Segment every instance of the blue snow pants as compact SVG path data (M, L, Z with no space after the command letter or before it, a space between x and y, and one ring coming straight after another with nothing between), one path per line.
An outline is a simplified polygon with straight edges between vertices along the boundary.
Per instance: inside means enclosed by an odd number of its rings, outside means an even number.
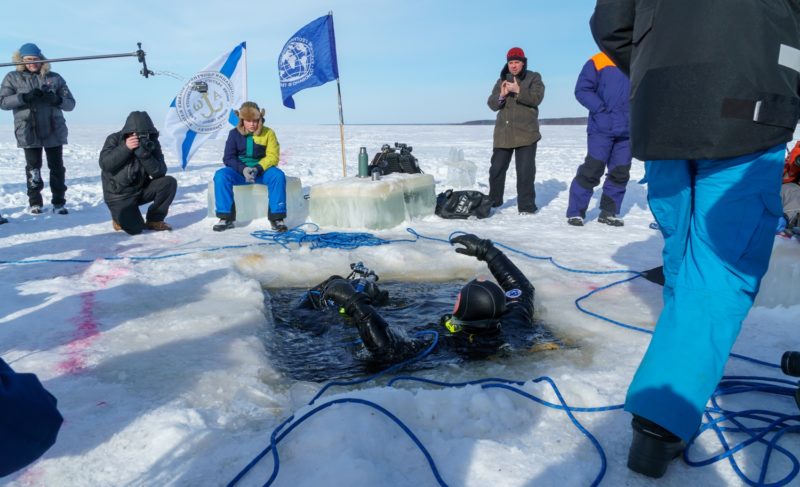
M576 175L570 186L567 218L578 217L584 218L595 188L599 184L604 172L608 171L603 185L600 203L600 209L615 215L619 215L629 179L632 158L629 138L597 134L588 134L588 151L585 162L578 167Z
M216 171L214 176L215 198L215 213L218 218L234 220L236 216L233 212L233 186L247 184L244 175L227 166ZM268 219L273 221L286 218L286 182L285 173L273 165L255 179L255 183L267 185L268 191Z
M663 254L665 282L663 294L664 305L649 346L628 390L625 410L655 422L688 442L700 425L707 402L722 376L728 356L757 293L761 279L767 270L778 219L781 215L780 188L785 146L779 145L768 150L734 158L702 160L670 160L648 161L645 165L648 184L648 202L665 240Z

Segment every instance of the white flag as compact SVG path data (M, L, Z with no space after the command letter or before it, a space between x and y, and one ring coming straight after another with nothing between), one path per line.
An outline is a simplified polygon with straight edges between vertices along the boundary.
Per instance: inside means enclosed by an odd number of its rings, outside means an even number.
M236 126L238 120L233 110L238 108L247 98L246 42L242 42L231 51L223 54L186 82L172 102L164 123L164 132L174 141L176 153L181 160L182 167L185 168L190 158L205 141L230 125Z

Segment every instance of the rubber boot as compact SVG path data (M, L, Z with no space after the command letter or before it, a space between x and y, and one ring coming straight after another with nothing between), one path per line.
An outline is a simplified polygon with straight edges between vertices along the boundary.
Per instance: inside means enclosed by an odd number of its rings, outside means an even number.
M632 421L633 436L627 464L628 468L638 473L654 478L659 478L663 476L670 462L679 456L685 448L685 443L679 438L657 424L635 415Z

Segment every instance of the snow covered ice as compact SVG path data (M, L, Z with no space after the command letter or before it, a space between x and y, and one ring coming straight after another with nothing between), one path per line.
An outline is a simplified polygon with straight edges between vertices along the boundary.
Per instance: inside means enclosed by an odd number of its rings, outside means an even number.
M429 240L347 250L279 247L254 238L249 233L270 228L263 217L221 233L210 230L216 219L207 218L207 186L220 163L223 141L209 141L182 172L174 155L168 154L169 169L180 185L167 220L176 230L131 236L113 230L102 196L97 158L105 136L120 127L71 126L70 144L65 147L68 216L26 214L23 152L16 148L9 123L0 127L0 210L11 222L0 227L0 260L89 260L0 266L0 355L18 371L36 373L57 399L65 421L55 446L29 468L0 481L12 486L225 485L268 444L271 431L294 412L299 416L311 410L306 404L323 384L289 380L272 365L260 337L269 336L270 310L264 289L311 286L361 260L387 281L455 281L488 274L484 263L456 254L449 245ZM317 404L334 398L355 397L381 404L408 425L431 454L444 480L451 486L589 485L601 469L599 454L563 413L500 389L441 389L403 381L390 389L381 381L330 390ZM651 229L645 188L633 182L642 177L642 163L634 163L622 214L626 227L614 228L597 223L599 191L581 229L565 224L568 185L585 155L585 127L543 126L537 157L537 203L541 210L536 216L517 214L514 167L509 168L505 203L490 219L455 221L426 216L374 234L386 239L410 239L406 225L423 235L444 239L454 231L472 232L536 256L552 257L559 265L586 270L648 269L660 265L661 236ZM627 276L568 273L546 260L510 255L536 287L536 314L568 348L424 370L418 376L456 382L494 376L528 381L521 389L553 403L558 399L546 383L529 381L545 375L553 379L569 405L587 407L620 404L650 336L618 327L578 311L573 302L582 295ZM393 422L358 404L337 404L310 418L279 443L281 468L275 485L421 486L437 484L423 455ZM492 126L346 126L348 174L356 174L357 149L393 139L411 143L422 168L436 180L436 193L446 190L451 148L456 147L479 166L473 188L486 193ZM780 294L779 288L796 286L800 245L783 240L764 287L764 295L745 321L735 352L776 364L785 350L800 349L798 294ZM277 127L283 171L302 180L303 188L341 178L338 126ZM635 326L651 329L661 307L661 289L640 278L598 293L581 303L590 311ZM629 471L625 465L630 438L629 414L619 411L575 414L602 445L609 463L602 485L651 485L650 480ZM659 484L666 486L744 484L726 461L696 469L676 460ZM744 395L724 400L733 408L762 408L797 413L793 400L765 395ZM751 478L757 478L764 449L756 445L736 454L737 462ZM727 374L782 377L779 371L731 358ZM273 468L268 454L240 485L263 485ZM710 456L720 452L719 442L708 433L698 440L697 455ZM782 479L791 469L790 462L778 456L765 480ZM780 445L800 455L798 435L785 435Z

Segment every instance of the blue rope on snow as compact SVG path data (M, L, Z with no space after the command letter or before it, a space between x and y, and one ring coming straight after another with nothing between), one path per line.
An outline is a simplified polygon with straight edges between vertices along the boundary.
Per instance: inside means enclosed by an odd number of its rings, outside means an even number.
M282 233L272 231L262 230L252 232L251 236L263 240L267 240L289 249L289 244L295 244L299 245L310 244L311 250L323 248L333 248L350 250L366 246L378 246L401 242L415 243L418 239L382 239L370 233L336 232L321 233L310 233L304 230L303 227L311 227L313 232L319 231L319 226L313 223L304 223Z

